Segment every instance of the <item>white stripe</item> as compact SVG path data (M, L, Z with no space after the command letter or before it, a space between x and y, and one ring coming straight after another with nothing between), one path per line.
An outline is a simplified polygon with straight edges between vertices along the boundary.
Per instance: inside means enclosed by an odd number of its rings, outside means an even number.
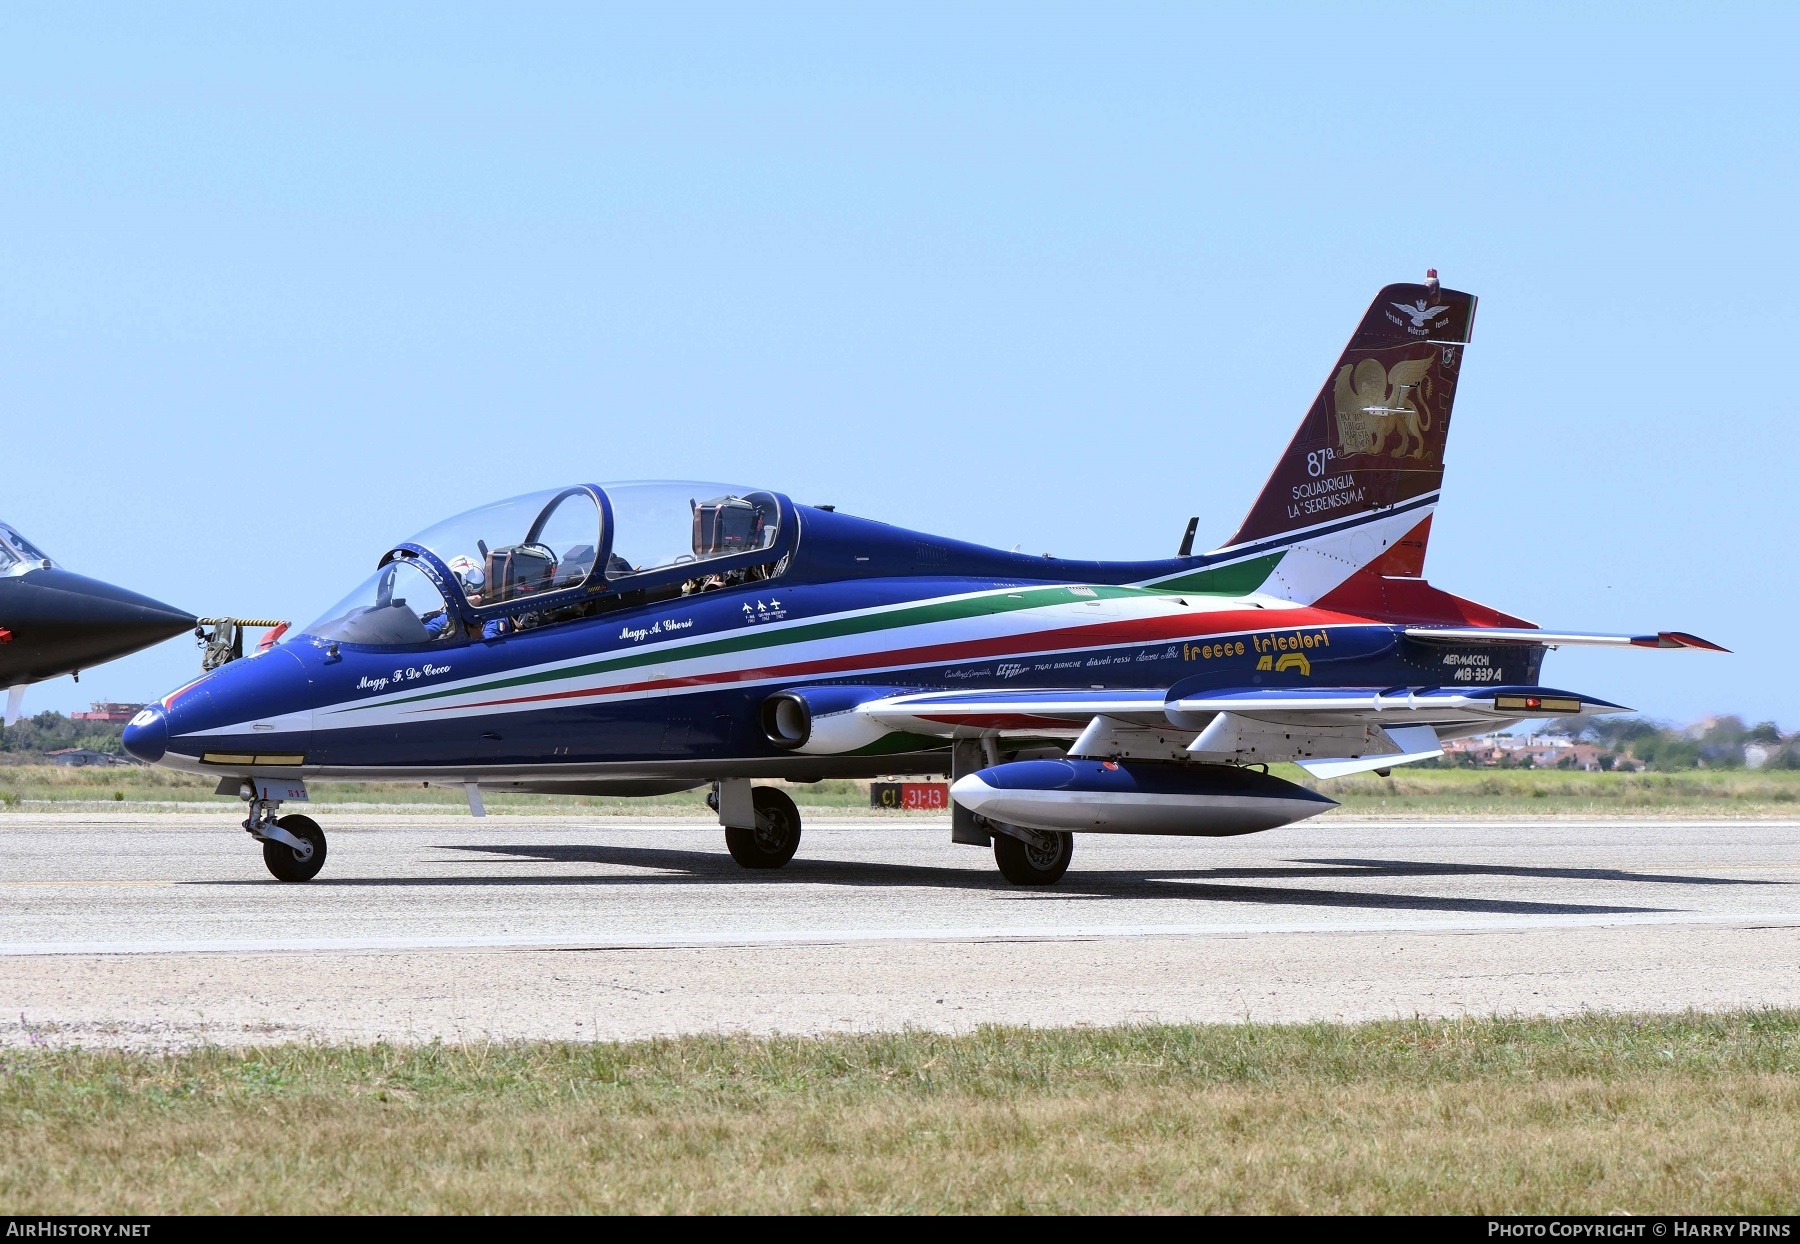
M515 704L456 703L456 696L538 697L587 690L579 699L586 706L656 695L654 688L619 691L604 690L610 684L650 682L652 673L665 673L669 681L742 670L747 653L724 653L682 659L675 653L661 670L653 665L486 691L469 688L424 704L400 704L375 700L344 702L318 710L314 731L391 724L424 718L450 720L468 716L539 711L547 706L541 701ZM1143 598L1116 601L1137 616L1089 615L1082 600L955 620L912 624L920 627L954 627L954 632L929 643L965 643L991 639L1027 640L1033 635L1077 623L1090 624L1239 611L1263 598L1205 600L1182 608L1167 594L1146 594ZM1043 650L865 666L853 671L859 678L953 665L1039 659L1058 654L1073 656L1132 647L1156 647L1183 642L1183 636L1119 641ZM914 628L910 626L852 636L838 636L791 644L786 651L778 648L782 665L858 657L878 658L896 646L892 637ZM825 676L784 674L694 687L670 687L667 696L698 694L721 689L781 686ZM1190 642L1290 627L1277 619L1283 613L1303 606L1269 597L1264 608L1271 616L1266 625L1230 632L1207 632L1186 637ZM347 706L363 710L352 716L332 716ZM518 676L527 670L477 679ZM1358 624L1328 624L1340 629ZM454 684L432 690L455 690Z
M1211 551L1205 556L1212 557L1228 555L1238 550L1269 546L1263 555L1274 552L1289 544L1302 542L1312 534L1347 522L1346 531L1370 521L1376 521L1398 515L1411 518L1433 508L1440 498L1442 490L1434 490L1403 503L1411 508L1401 512L1398 506L1392 506L1358 515L1335 518L1305 527L1300 527ZM1206 570L1214 567L1204 566L1195 570Z
M749 930L670 936L609 936L499 935L257 939L128 940L0 944L0 957L204 953L337 953L497 949L520 950L646 950L713 947L921 942L1025 942L1220 937L1291 934L1478 933L1526 929L1730 925L1770 928L1800 927L1800 917L1790 913L1670 913L1579 915L1528 915L1357 923L1289 922L1145 925L945 927L887 929Z

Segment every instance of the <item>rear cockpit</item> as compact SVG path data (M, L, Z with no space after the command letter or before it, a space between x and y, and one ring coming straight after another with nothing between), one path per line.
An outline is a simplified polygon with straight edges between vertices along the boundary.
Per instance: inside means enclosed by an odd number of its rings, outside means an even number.
M784 569L795 535L791 504L775 493L716 484L661 481L607 485L581 485L535 493L484 506L444 521L389 550L370 579L301 633L320 641L384 647L423 647L484 639L775 577Z

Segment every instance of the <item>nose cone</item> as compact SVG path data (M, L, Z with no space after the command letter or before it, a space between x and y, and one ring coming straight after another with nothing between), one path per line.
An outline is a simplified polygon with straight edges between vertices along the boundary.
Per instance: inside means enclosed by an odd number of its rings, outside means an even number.
M219 772L212 764L290 767L305 765L310 743L313 695L307 668L293 651L276 647L257 656L231 661L149 706L133 719L125 731L124 746L135 758L193 772ZM207 760L208 755L239 758Z
M82 669L135 652L192 628L196 618L166 604L113 585L54 567L0 580L0 621L10 636L0 649L0 677L29 682Z
M151 705L138 712L126 726L122 735L122 744L129 755L146 763L157 763L166 754L169 737L169 729L166 715L161 705Z

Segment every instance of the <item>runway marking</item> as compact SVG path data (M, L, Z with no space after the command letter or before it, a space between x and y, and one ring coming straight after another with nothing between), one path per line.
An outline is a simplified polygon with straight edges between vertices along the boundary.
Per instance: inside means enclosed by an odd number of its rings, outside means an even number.
M185 883L175 880L103 880L10 881L0 881L0 888L31 887L116 887L139 886L177 886Z
M1662 913L1641 915L1551 916L1345 924L1297 923L1286 924L1130 925L1081 927L937 928L875 930L755 930L661 937L596 935L569 937L547 935L423 936L381 937L0 943L0 958L75 955L361 953L457 950L543 950L566 951L664 950L785 945L875 944L909 942L1017 942L1121 940L1155 938L1233 938L1287 934L1497 934L1546 929L1669 926L1741 926L1748 930L1800 928L1800 914L1764 913Z

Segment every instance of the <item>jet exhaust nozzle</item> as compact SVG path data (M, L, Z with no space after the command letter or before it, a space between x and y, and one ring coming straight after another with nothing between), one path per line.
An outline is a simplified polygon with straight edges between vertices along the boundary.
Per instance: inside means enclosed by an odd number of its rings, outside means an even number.
M991 820L1043 830L1221 837L1258 832L1302 820L1337 806L1335 801L1294 783L1233 765L1070 759L1028 760L987 767L955 781L950 794L960 805Z
M891 732L890 728L854 711L860 704L902 693L903 688L850 685L802 686L775 692L764 700L758 712L758 722L768 742L778 749L808 755L840 755L869 746Z

